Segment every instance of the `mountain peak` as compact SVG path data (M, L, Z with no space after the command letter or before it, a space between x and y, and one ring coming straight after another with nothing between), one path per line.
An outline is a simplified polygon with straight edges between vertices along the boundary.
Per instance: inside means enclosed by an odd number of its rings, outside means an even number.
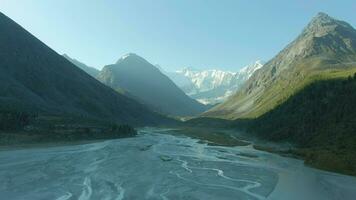
M329 25L337 23L337 20L331 17L327 14L322 12L319 12L316 16L312 18L311 23L310 21L309 26L322 26Z
M134 53L128 53L124 55L115 63L119 63L125 61L141 61L148 62L145 59Z
M312 35L316 37L320 37L334 31L338 27L340 27L348 29L353 29L353 27L347 23L343 21L341 21L329 16L328 14L321 12L319 12L310 22L304 30L304 34Z
M323 12L318 12L320 13L316 13L318 14L313 18L318 19L325 20L329 20L334 19L327 14Z
M124 59L128 57L139 57L137 54L133 53L128 53L124 55L120 58Z

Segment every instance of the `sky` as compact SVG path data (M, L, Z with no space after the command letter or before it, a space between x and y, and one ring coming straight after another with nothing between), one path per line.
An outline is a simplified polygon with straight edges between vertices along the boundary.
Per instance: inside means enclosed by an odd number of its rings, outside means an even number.
M0 11L15 21L60 54L64 53L86 64L100 69L106 65L114 63L123 55L130 52L138 54L153 64L158 64L167 71L171 71L187 67L198 69L217 69L233 71L237 71L242 67L257 60L267 61L273 57L298 35L310 20L319 12L324 12L333 17L346 21L356 27L356 0L216 0L62 0L58 1L50 0L0 0Z

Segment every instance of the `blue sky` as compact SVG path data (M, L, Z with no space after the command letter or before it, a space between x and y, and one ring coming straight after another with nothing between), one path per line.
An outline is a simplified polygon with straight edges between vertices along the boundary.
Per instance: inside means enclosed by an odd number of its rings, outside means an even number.
M303 28L317 12L322 11L336 18L344 20L355 26L356 22L356 0L228 0L66 0L57 1L45 0L0 0L0 11L7 15L25 28L60 54L65 53L91 66L100 68L107 64L115 63L124 53L133 52L142 56L152 63L161 65L165 70L173 70L185 67L193 67L199 69L206 69L215 68L234 71L258 59L266 61L270 59L299 34Z

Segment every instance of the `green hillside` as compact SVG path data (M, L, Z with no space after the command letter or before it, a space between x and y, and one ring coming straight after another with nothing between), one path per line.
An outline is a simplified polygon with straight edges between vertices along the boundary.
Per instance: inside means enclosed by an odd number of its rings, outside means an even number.
M258 117L271 110L285 101L290 97L309 84L315 81L341 76L353 71L356 63L356 30L350 25L345 22L334 19L323 13L319 13L306 27L298 37L277 55L263 66L260 70L256 71L239 92L230 98L225 102L204 113L203 116L224 118L227 119L250 118Z
M306 163L323 169L341 172L356 175L356 77L356 73L346 78L337 78L314 82L301 90L282 104L271 111L254 120L241 121L237 121L236 127L244 127L248 133L255 134L263 138L274 141L282 141L297 144L298 150L292 153L301 155L306 159Z

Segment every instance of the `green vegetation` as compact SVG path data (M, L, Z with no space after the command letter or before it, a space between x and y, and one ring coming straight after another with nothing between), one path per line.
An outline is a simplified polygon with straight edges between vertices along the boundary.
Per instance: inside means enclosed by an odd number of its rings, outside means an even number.
M96 119L69 115L70 116L56 115L37 115L23 112L9 111L0 111L0 145L13 145L41 143L52 143L88 140L106 139L110 139L135 136L136 132L134 128L125 124L119 125L113 122L104 121L100 121Z
M309 59L299 63L295 66L292 66L293 70L284 72L283 77L276 80L271 86L266 88L263 94L260 98L256 100L255 108L245 115L246 118L254 118L259 117L271 110L282 104L289 99L289 98L305 88L307 86L315 82L326 80L343 78L351 75L355 73L356 69L354 66L344 67L341 69L336 68L337 66L327 63L323 62L317 58ZM323 65L325 68L320 69L313 68L307 66L313 66L316 65Z
M30 122L35 116L36 115L31 115L25 112L5 111L1 112L0 113L0 131L2 130L6 131L7 130L16 130L23 129L27 124L28 126Z
M238 127L242 127L249 133L253 133L263 138L274 141L288 141L297 144L299 149L291 152L304 157L307 164L323 169L356 175L356 73L345 78L341 78L319 81L312 83L301 90L282 104L271 111L253 120L237 120L236 122Z

